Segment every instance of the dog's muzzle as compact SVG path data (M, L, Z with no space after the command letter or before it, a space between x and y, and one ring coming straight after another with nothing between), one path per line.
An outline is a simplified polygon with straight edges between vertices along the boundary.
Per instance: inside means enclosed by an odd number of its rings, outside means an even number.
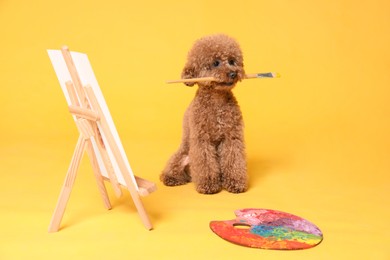
M235 79L237 77L237 73L235 72L230 72L229 71L228 76L230 79Z

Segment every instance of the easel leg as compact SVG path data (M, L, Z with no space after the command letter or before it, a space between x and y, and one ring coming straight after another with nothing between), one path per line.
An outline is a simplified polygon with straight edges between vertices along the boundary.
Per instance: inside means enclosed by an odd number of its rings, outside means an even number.
M62 188L58 202L49 227L49 232L58 232L60 224L65 211L66 206L69 199L79 166L84 152L86 141L81 134L80 136L73 155L72 160L67 173L65 181Z
M142 221L145 227L149 230L153 229L153 227L147 213L146 212L142 202L137 191L136 191L132 186L129 190L135 205Z
M94 174L96 179L99 191L103 200L104 204L107 209L111 209L112 208L107 192L102 175L101 174L100 169L98 163L96 159L96 155L93 149L91 141L90 140L87 144L87 152L92 165Z

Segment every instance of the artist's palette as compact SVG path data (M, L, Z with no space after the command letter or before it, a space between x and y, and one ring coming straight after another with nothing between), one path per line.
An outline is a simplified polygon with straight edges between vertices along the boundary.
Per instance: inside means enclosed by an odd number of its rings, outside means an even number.
M322 241L323 237L322 233L318 227L312 223L300 217L287 213L279 211L266 209L249 209L235 210L236 219L225 221L210 221L210 228L218 235L222 238L230 242L240 245L255 248L269 249L288 250L305 249L313 247L317 245Z

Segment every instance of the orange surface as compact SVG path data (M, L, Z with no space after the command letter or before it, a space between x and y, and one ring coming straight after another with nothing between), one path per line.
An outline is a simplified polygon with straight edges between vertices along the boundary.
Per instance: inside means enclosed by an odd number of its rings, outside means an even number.
M185 1L171 0L150 2L146 1L12 1L0 1L0 116L1 120L0 151L0 259L46 258L73 259L131 258L136 259L383 259L390 259L389 239L390 105L390 50L390 4L385 1L277 1ZM164 187L158 179L161 170L180 142L182 116L195 91L181 84L167 85L164 80L179 78L186 54L195 39L214 32L224 32L238 39L243 49L247 73L275 71L283 76L274 80L245 80L234 91L244 114L249 173L251 179L249 192L237 195L224 192L210 196L197 194L192 184L175 188ZM66 103L46 52L50 48L60 48L65 43L73 50L88 54L135 173L157 183L160 190L142 200L156 229L149 232L144 229L128 193L118 200L108 186L113 207L112 211L106 211L99 195L88 159L84 158L59 233L49 234L47 230L77 139L77 130L66 108ZM277 209L303 217L317 225L324 232L324 242L312 249L297 251L274 251L245 248L226 242L211 232L209 221L234 219L233 210L248 207Z

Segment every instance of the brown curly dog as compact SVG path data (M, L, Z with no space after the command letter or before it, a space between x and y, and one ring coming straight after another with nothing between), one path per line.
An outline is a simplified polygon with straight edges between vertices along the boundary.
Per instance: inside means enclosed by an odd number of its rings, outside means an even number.
M245 150L243 132L243 121L241 112L237 102L232 92L232 88L244 77L243 56L238 44L234 39L222 34L203 37L195 42L188 55L186 64L182 73L182 78L214 77L217 81L201 82L197 83L199 87L194 98L185 113L183 123L183 135L182 142L177 152L172 155L160 177L161 181L166 185L171 186L181 185L193 181L199 193L210 194L216 193L224 189L230 192L237 193L246 191L248 187L248 178L246 168ZM186 83L186 85L191 86L195 83Z

